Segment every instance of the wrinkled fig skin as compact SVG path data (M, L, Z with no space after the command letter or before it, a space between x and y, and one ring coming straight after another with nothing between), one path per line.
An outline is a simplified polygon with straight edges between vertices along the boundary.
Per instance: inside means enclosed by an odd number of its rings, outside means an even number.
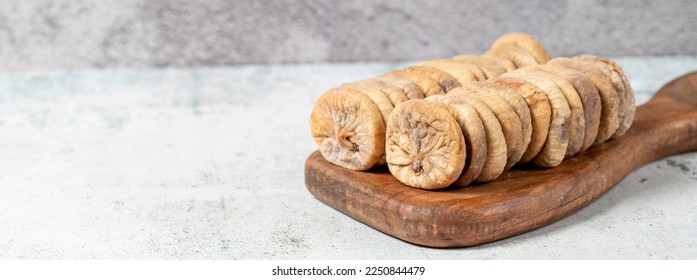
M463 65L457 61L445 59L440 60L436 60L424 61L417 64L419 66L425 66L434 68L442 71L447 73L456 79L461 84L477 81L478 79L468 66Z
M624 121L624 117L626 110L626 104L625 100L626 98L624 85L621 79L617 73L607 64L589 57L578 56L571 59L578 62L585 63L591 65L600 71L606 79L610 82L618 100L618 113L617 117L618 127L610 137L617 135Z
M578 152L580 153L585 151L594 143L599 129L601 109L600 97L597 89L593 82L582 73L576 70L559 66L557 65L546 64L539 67L540 69L560 75L570 83L572 84L581 99L583 106L584 121L585 125L584 139Z
M507 148L507 158L505 168L507 170L520 160L527 147L523 145L524 140L521 121L512 106L502 98L492 89L486 87L482 87L481 84L469 84L453 91L451 94L465 94L467 99L477 99L483 102L494 114L498 120L502 128Z
M478 176L475 177L475 182L482 183L492 181L502 174L505 168L507 160L507 146L501 124L489 107L482 101L477 98L468 98L466 94L461 94L453 93L446 95L445 99L449 102L467 104L474 108L482 122L485 133L486 145L486 158Z
M487 80L488 79L492 79L500 76L507 72L515 70L515 65L511 62L507 60L499 58L478 56L468 55L461 55L454 57L455 60L473 64L478 66L483 72Z
M465 69L471 74L470 78L466 80L462 80L458 79L462 85L471 82L484 81L487 79L486 75L480 66L476 65L476 64L453 59L448 59L449 62L454 62L456 67L460 69Z
M420 88L411 80L397 75L383 75L376 78L382 81L392 84L400 88L406 96L408 100L417 99L421 99L425 98L424 94Z
M458 123L445 107L437 103L425 100L411 100L400 104L393 112L387 124L386 158L389 171L403 184L417 188L434 189L444 188L454 183L460 175L465 165L466 149L463 135Z
M386 123L391 113L394 108L394 106L388 97L380 90L365 84L360 82L356 82L344 84L339 87L339 90L344 91L357 91L362 93L366 95L376 105L380 112L383 122Z
M320 97L315 104L310 117L310 124L312 136L325 159L336 165L355 170L366 170L375 165L384 153L385 126L377 106L365 95L359 91L348 89L331 89Z
M548 78L534 75L521 70L505 74L503 77L510 77L524 80L534 85L543 91L547 96L551 109L551 120L546 142L540 152L532 161L535 166L542 167L553 167L557 166L561 163L565 156L569 141L569 129L571 113L569 105L564 95L556 84Z
M492 82L505 86L517 91L524 99L530 111L531 125L531 135L529 144L519 163L527 163L537 156L543 147L547 139L551 118L551 109L549 101L546 94L540 89L534 85L524 80L508 77L503 77L492 80Z
M442 87L438 83L435 79L431 78L429 75L412 72L403 69L401 70L397 70L391 71L385 74L385 76L393 76L402 78L407 79L413 82L419 88L422 93L420 97L418 95L410 97L409 99L422 99L429 96L436 95L440 95L445 94Z
M521 48L516 46L510 46L506 45L491 49L484 54L485 57L497 57L509 60L517 67L515 68L521 68L529 66L537 65L539 64L533 55Z
M594 66L579 60L574 60L564 57L559 57L550 60L549 64L570 68L581 72L592 81L597 88L601 99L601 113L599 129L594 143L601 143L606 141L615 133L619 126L619 101L618 94L606 76Z
M522 144L523 150L521 153L521 157L531 141L532 131L531 113L526 102L520 93L507 87L489 80L487 83L482 83L482 87L489 89L502 98L513 108L521 123L522 129ZM520 158L515 161L519 162Z
M617 97L619 101L618 108L619 106L618 115L619 123L621 124L624 117L625 111L625 89L622 80L616 72L607 64L601 61L592 58L588 56L578 56L571 59L575 61L591 65L600 71L603 75L610 83L617 94Z
M530 71L536 75L545 77L553 81L560 89L566 98L570 108L569 141L566 152L565 158L569 158L577 153L583 144L585 135L585 121L583 104L578 93L573 85L567 80L554 73L538 69L531 69Z
M437 82L443 90L446 93L455 88L461 86L460 82L454 77L446 72L439 69L427 66L419 65L411 66L405 69L406 71L421 74L427 75L437 81Z
M460 186L466 186L473 182L480 174L486 161L488 151L484 126L475 108L471 105L464 102L460 102L451 95L440 95L430 97L427 99L444 105L455 118L459 124L465 140L466 151L466 155L465 165L462 173L453 185Z
M630 128L633 121L636 108L636 103L633 89L622 69L615 63L605 58L592 55L582 55L578 58L593 60L606 64L612 71L610 74L613 85L617 90L622 90L624 99L622 111L622 118L617 130L612 137L617 137L623 135Z
M400 103L408 100L408 98L404 92L401 88L391 83L386 82L376 78L367 80L368 86L379 89L384 95L388 97L393 106L395 106Z

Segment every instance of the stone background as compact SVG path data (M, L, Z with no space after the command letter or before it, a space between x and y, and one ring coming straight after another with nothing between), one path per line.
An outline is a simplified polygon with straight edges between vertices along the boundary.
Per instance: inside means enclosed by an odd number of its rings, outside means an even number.
M387 1L367 0L351 1L295 0L291 1L159 0L1 0L0 5L0 71L16 71L116 67L178 67L208 65L356 61L397 61L426 59L465 53L481 53L502 33L513 31L527 32L539 38L555 56L583 53L618 56L637 55L697 55L697 4L691 0L669 1L570 1L487 1L467 0L429 1Z

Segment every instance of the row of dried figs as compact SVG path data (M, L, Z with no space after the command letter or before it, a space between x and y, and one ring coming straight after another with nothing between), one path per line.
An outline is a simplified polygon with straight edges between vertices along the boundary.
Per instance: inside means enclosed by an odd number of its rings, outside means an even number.
M377 164L385 164L386 124L393 110L399 104L412 100L418 100L433 96L441 96L470 83L496 78L520 68L546 63L551 58L541 43L529 35L521 33L510 33L499 37L483 56L462 55L451 58L427 61L402 69L389 72L377 77L344 84L325 92L316 102L310 117L311 132L319 150L325 159L336 165L355 170L366 170Z
M469 83L452 90L446 95L432 96L422 100L410 100L395 107L387 123L386 132L386 159L390 172L400 181L409 186L426 189L437 189L452 185L465 186L473 182L485 182L493 180L517 163L527 163L540 167L553 167L559 165L564 159L586 150L592 145L625 134L634 119L635 105L634 93L622 69L613 62L605 58L589 55L582 55L573 58L560 57L543 64L524 67L483 82Z

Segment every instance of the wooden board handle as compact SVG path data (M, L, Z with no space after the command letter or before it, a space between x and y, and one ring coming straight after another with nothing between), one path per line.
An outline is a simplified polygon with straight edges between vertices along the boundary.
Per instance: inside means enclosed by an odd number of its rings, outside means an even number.
M637 108L637 114L631 129L617 145L622 149L607 149L619 158L617 164L624 164L632 170L644 164L670 155L697 150L697 71L683 76L667 84L647 103Z

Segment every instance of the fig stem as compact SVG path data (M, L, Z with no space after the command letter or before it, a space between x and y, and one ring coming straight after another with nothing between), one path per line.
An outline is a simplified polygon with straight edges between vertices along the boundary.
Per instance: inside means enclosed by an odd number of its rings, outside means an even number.
M353 136L352 134L348 133L341 133L338 138L339 143L351 151L354 152L358 150L358 145L350 140L351 136Z
M415 173L419 174L421 173L423 169L421 161L422 160L416 159L412 162L412 169Z

